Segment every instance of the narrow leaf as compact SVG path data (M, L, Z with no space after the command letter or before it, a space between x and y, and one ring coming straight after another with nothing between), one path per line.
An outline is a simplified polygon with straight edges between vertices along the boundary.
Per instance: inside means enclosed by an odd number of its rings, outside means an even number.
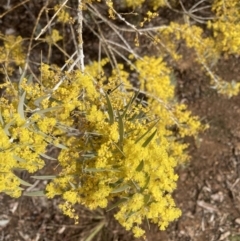
M87 172L95 172L93 173L98 172L104 172L107 170L103 168L99 169L101 168L85 168L84 171Z
M138 184L134 181L132 179L132 182L137 190L138 191L142 190L141 189Z
M145 205L147 205L150 199L151 195L147 194L148 195L144 195L144 201Z
M136 167L136 171L140 172L140 170L141 172L144 166L144 161L142 160L139 164L137 168Z
M130 185L125 185L123 186L122 186L113 190L113 191L110 192L112 193L118 193L124 191L129 188L130 188Z
M23 71L21 67L19 65L19 74L22 75L23 73Z
M85 158L90 158L88 159L96 157L97 155L93 153L89 153L85 154L80 155Z
M21 118L24 119L25 119L24 110L24 104L26 93L26 92L25 90L19 100L18 108L18 112Z
M105 221L103 221L99 223L95 228L91 230L91 234L83 241L89 241L93 240L93 239L102 228L105 224Z
M124 134L124 126L123 119L118 111L118 118L119 134L119 143L121 151L123 150L123 146Z
M117 169L112 169L100 168L102 169L98 168L100 169L96 168L85 168L84 171L87 172L95 172L93 173L98 172L103 172L108 171L121 172Z
M41 153L40 156L42 156L42 157L47 159L50 160L57 160L57 159L49 156L45 154Z
M115 87L115 88L110 91L110 93L112 93L122 85L122 83L120 83L120 84ZM109 93L109 92L108 91L108 93Z
M19 86L19 90L21 90L21 85L26 73L26 69L25 67L24 71L20 68L19 67L19 72L21 75L18 85Z
M67 149L69 148L64 145L59 143L58 144L54 144L54 146L59 148L62 149Z
M133 117L129 119L130 121L139 120L145 117L146 115L144 112L140 111L140 113L136 114L133 116L131 116Z
M2 125L3 127L4 125L4 121L3 121L1 109L0 110L0 122Z
M106 210L108 212L119 206L121 204L127 201L129 199L127 198L123 198L121 199Z
M28 81L27 82L28 84L33 83L33 75L31 73L28 77Z
M35 191L27 192L23 193L24 196L28 196L35 197L45 196L45 191L41 190L39 191Z
M114 113L112 105L108 95L107 93L106 96L107 104L108 108L109 122L111 124L115 123L114 122Z
M15 122L15 120L10 121L8 124L7 123L4 127L4 131L6 135L11 136L9 130L9 129Z
M146 216L147 227L148 225L148 230L150 230L150 225L149 220Z
M146 189L148 185L150 180L150 176L147 176L145 185L144 186L141 190L142 193L145 189Z
M46 98L49 96L47 95L43 96L42 96L38 98L35 100L34 101L34 105L38 107L41 102Z
M125 157L126 157L124 153L121 149L117 144L113 142L113 143L117 148L120 153Z
M130 100L125 108L125 109L122 115L122 119L124 119L126 114L132 103L134 103L134 102L136 99L140 91L141 90L137 91L133 97L132 96L132 100L131 98Z
M38 180L51 180L57 177L54 175L45 175L43 176L32 176L30 177Z
M174 75L174 72L171 72L170 77L169 75L170 80L170 84L174 86L175 88L177 84L175 73Z
M13 155L13 158L17 161L22 162L26 162L26 160L15 155Z
M68 181L73 190L77 189L76 188L76 187L72 182Z
M31 187L33 185L27 182L15 175L16 177L20 182L21 185L22 183L22 185Z
M136 144L138 142L144 137L155 127L158 122L158 121L154 123L144 134L135 141Z
M40 115L45 113L50 112L54 110L56 110L60 108L62 108L62 106L56 106L52 107L41 110L34 112Z
M149 144L156 134L157 132L157 128L147 139L143 144L142 146L145 147Z

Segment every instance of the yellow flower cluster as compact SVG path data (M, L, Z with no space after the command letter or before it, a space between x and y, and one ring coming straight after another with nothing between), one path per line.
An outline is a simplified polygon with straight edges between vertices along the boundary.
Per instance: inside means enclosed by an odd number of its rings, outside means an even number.
M168 145L169 142L168 139L173 136L170 126L177 126L178 130L178 134L180 138L181 138L187 135L192 135L194 136L203 128L198 120L198 118L191 115L191 112L186 110L186 106L182 104L176 104L174 101L174 87L171 83L171 70L166 64L161 57L157 58L150 57L144 57L142 61L136 61L136 65L139 71L139 80L141 84L142 89L146 88L146 92L151 93L148 103L152 103L148 107L150 113L157 117L161 117L156 125L161 136L165 136L166 138L162 138L161 142L168 146L170 151L175 158L177 158L179 163L187 160L187 158L183 151L187 146L174 141L174 145Z
M235 81L227 82L220 79L218 81L213 88L218 90L218 92L224 95L229 97L230 99L233 96L235 96L239 94L240 90L240 83Z
M240 4L238 0L225 1L223 0L217 0L213 2L212 9L216 14L216 20L212 21L213 22L208 21L208 27L212 29L214 33L214 37L217 49L221 51L227 52L231 54L239 54L240 52L240 35L239 37L240 25L239 21L240 17Z
M17 169L34 172L45 166L41 156L45 156L46 147L50 144L62 149L57 159L61 167L55 178L49 182L46 188L47 197L52 198L59 194L64 202L59 206L63 212L77 222L78 218L74 208L74 204L81 204L91 209L102 208L107 208L110 202L120 201L114 205L119 208L115 218L128 230L132 230L135 236L139 237L144 235L144 231L141 227L145 218L157 224L162 231L174 220L180 216L181 212L176 206L172 196L178 178L173 169L181 162L187 161L188 157L185 152L187 145L178 141L188 135L195 135L203 129L197 117L193 117L184 104L177 104L174 98L174 87L171 83L171 70L161 57L144 57L135 61L131 60L135 68L128 71L124 64L117 64L110 74L106 66L108 60L104 59L99 63L94 62L86 67L84 73L78 70L64 72L57 66L44 64L40 66L41 77L39 83L32 82L31 78L23 77L18 85L8 82L0 86L5 90L0 102L0 133L2 137L0 144L0 191L15 197L21 195L23 181L13 172ZM166 41L166 46L176 60L179 56L176 53L176 45L170 40L173 35L175 40L184 39L188 47L195 49L200 61L208 65L213 59L218 57L219 52L215 51L213 38L202 38L202 31L200 27L172 23L169 27L160 31L161 39L156 37L155 42ZM54 44L62 38L57 30L53 29L51 35L44 39L50 44ZM114 18L113 0L106 0L110 16ZM145 2L125 0L127 5L135 8ZM164 1L154 1L150 1L154 10L164 5ZM60 11L58 20L65 23L68 15ZM157 15L149 11L144 21L148 21ZM136 76L135 84L130 81L129 72ZM136 80L140 85L139 93L135 88ZM83 2L84 4L93 2L89 0Z
M210 78L212 83L219 93L229 96L237 95L239 92L239 83L231 83L221 80L212 70L212 69L220 57L222 53L229 54L238 54L240 47L240 39L238 35L239 21L239 14L234 14L234 12L237 7L237 1L230 1L226 4L224 13L223 11L221 1L217 1L213 6L213 10L217 12L217 16L216 20L208 21L208 28L213 29L213 36L204 37L202 28L196 25L192 25L188 22L182 24L174 22L170 23L170 25L165 28L159 30L159 35L155 37L156 43L160 42L165 52L166 53L171 55L173 59L177 60L182 57L176 53L177 42L183 40L185 41L187 47L193 49L195 52L196 59L195 60L201 64L203 69Z
M58 10L57 18L58 22L64 23L65 24L69 23L73 23L73 20L66 8L64 8L60 9L61 6L60 5L56 5L55 4L54 9L56 13Z
M58 30L54 29L51 31L51 35L47 35L45 38L45 41L50 44L53 44L61 40L62 38L62 36L60 35Z
M140 23L141 28L142 27L143 27L145 23L145 22L149 22L154 18L158 16L158 13L149 11L145 14L148 16L144 17L143 21Z
M174 117L179 121L180 138L190 134L195 134L201 129L199 121L195 117L191 117L184 106L179 107L173 103L167 110L167 103L171 103L174 96L174 86L171 85L169 75L170 71L161 58L152 58L146 57L142 60L136 60L135 65L138 70L138 78L148 98L148 107L145 102L138 99L138 95L130 91L132 85L129 79L129 74L124 71L124 66L120 65L113 70L106 83L106 74L102 79L98 73L105 73L102 67L107 63L104 59L100 65L94 63L86 68L87 72L95 79L96 85L92 85L92 80L78 71L69 74L69 79L74 79L70 87L79 91L79 102L73 111L78 112L80 121L86 125L79 125L79 136L64 136L60 138L67 148L62 150L58 158L62 170L58 177L47 185L47 196L51 198L61 194L66 203L59 207L68 215L75 218L74 204L79 203L91 209L99 207L106 208L109 202L115 198L120 199L119 210L115 217L127 230L132 230L136 237L144 235L144 231L140 227L145 217L158 225L160 229L165 229L169 223L180 216L181 212L175 205L171 195L176 186L177 176L174 172L174 168L179 162L188 159L184 152L186 146L173 140L175 135L170 127L174 125ZM62 105L72 93L64 94L63 90L68 91L67 86L63 84L55 93L54 99L61 99ZM180 124L184 121L184 126Z
M135 8L142 5L145 1L146 0L125 0L127 7L131 7Z
M153 10L157 10L158 8L166 6L166 1L164 0L151 0L150 3L150 4L153 8Z
M13 66L13 64L15 64L19 66L22 66L25 62L25 58L26 56L23 49L22 44L23 40L19 35L18 37L11 35L4 35L0 33L0 38L3 42L3 46L0 46L0 64L3 65L4 65L5 70L4 70L1 68L0 67L0 72L5 73L5 72L7 69L8 75L11 75L14 69Z
M18 110L22 107L14 105L15 103L10 104L3 96L0 101L1 117L1 126L0 131L1 135L0 150L1 155L0 168L1 171L0 176L0 192L4 192L14 197L20 197L22 188L18 186L23 183L14 173L15 170L26 170L32 173L36 171L44 166L44 161L40 157L41 154L45 152L47 145L44 135L38 131L37 131L34 123L30 123L25 120L19 115Z
M0 191L5 192L14 197L20 196L22 188L18 186L24 183L14 174L14 170L26 170L30 172L34 172L43 167L44 163L41 157L45 153L47 145L53 144L60 148L64 148L63 142L64 138L60 139L57 135L65 134L71 131L75 132L75 120L71 112L79 107L79 115L84 111L85 102L80 102L79 97L80 93L78 88L86 89L91 88L89 96L92 98L98 94L93 88L92 80L88 77L76 72L71 75L71 80L66 79L62 85L55 89L54 88L58 81L62 81L59 67L55 70L51 69L49 65L41 65L42 82L41 85L32 82L24 77L18 86L9 82L0 85L0 87L5 89L0 100L0 129L2 138L0 144L1 159L0 166L1 173L0 176L1 182ZM70 84L73 79L74 83Z
M137 238L145 233L140 227L145 217L158 225L160 229L165 229L169 223L180 216L181 212L175 205L171 195L176 186L177 176L174 172L174 168L179 162L188 159L183 150L187 147L173 139L188 135L195 135L201 128L198 120L190 115L185 106L173 103L174 89L169 76L171 71L161 58L145 57L141 60L137 60L134 64L137 70L135 74L148 101L140 100L138 94L132 91L133 85L129 79L129 73L125 71L125 66L120 64L112 72L108 79L104 70L107 60L103 60L99 65L95 63L86 67L86 75L77 70L64 74L58 66L41 65L41 83L33 83L30 78L22 78L18 86L9 82L1 85L5 90L0 102L1 113L0 118L1 126L0 130L2 137L0 144L1 157L0 168L2 172L0 176L1 183L0 190L14 197L21 195L23 181L13 173L15 169L23 169L33 173L44 166L44 161L40 158L45 152L47 145L52 144L62 149L58 158L62 170L46 187L47 197L52 198L56 195L61 195L64 201L60 206L63 212L78 221L73 204L79 203L91 209L99 207L106 208L110 202L116 198L120 199L119 210L115 217L127 230L132 230ZM179 137L172 131L172 127L177 124L179 129Z

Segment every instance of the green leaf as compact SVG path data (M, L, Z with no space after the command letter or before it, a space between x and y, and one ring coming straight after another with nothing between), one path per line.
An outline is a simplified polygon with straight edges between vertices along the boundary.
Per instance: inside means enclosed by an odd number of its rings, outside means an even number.
M113 143L117 148L120 153L125 157L126 157L122 150L121 149L117 144L113 142Z
M117 193L122 192L131 187L129 186L131 185L124 185L122 186L117 188L111 191L111 193Z
M19 100L18 108L18 112L19 114L22 119L25 119L24 108L24 104L26 93L26 92L25 90Z
M150 225L149 220L146 216L147 227L148 225L148 230L150 230Z
M145 205L147 205L150 199L151 195L147 194L148 195L144 195L144 201Z
M51 180L57 177L54 175L44 175L42 176L32 176L30 177L38 180Z
M98 155L94 153L87 153L80 156L82 156L82 157L90 159L95 157Z
M22 75L23 73L23 71L21 67L19 65L19 74Z
M132 100L131 98L130 100L125 108L125 109L122 115L122 119L124 119L128 110L130 107L133 102L134 104L134 102L139 94L140 90L138 91L137 91L133 97L132 96Z
M175 72L171 72L169 77L170 79L170 84L174 86L175 88L177 84L177 83L175 74L173 73Z
M41 110L34 112L35 113L39 114L39 115L50 112L54 110L56 110L60 108L62 108L62 106L55 106L53 107L52 107Z
M87 172L94 172L92 173L99 172L104 172L107 170L103 168L99 169L101 168L85 168L84 171Z
M140 172L140 170L141 172L144 166L144 161L142 160L139 164L137 168L136 167L136 171Z
M20 87L25 76L26 72L26 68L25 67L24 72L19 66L19 72L21 75L18 85L19 86L19 90L21 90L21 87Z
M123 198L121 199L114 204L106 210L108 212L119 206L121 204L127 201L128 201L129 198Z
M146 182L143 188L141 188L141 192L142 192L146 189L148 185L150 180L150 176L148 176L147 175Z
M11 136L9 130L9 129L15 122L15 120L10 121L8 124L7 123L4 127L4 131L6 135Z
M147 139L143 144L142 146L145 147L149 144L156 134L157 132L157 128Z
M123 150L123 146L124 134L124 126L123 119L118 111L118 118L119 134L119 143L121 151Z
M134 115L135 116L131 116L133 117L128 120L130 121L139 120L145 117L146 115L147 114L141 111L139 113Z
M34 75L30 74L27 79L28 79L27 82L29 84L33 82L33 76Z
M131 180L138 192L139 191L141 190L141 189L137 183L133 180Z
M99 223L96 227L91 230L91 234L83 241L89 241L93 240L93 239L97 234L103 227L105 225L105 221L103 221Z
M39 190L41 191L36 191L26 192L22 194L25 196L36 197L45 196L45 191L43 190Z
M44 95L46 96L42 96L34 100L34 104L35 106L39 106L39 105L42 101L48 97L48 95Z
M59 148L62 149L67 149L69 148L64 145L59 143L58 144L54 144L54 146Z
M111 124L115 123L114 122L114 113L112 105L110 100L108 94L104 94L106 95L107 104L108 108L109 122Z
M144 134L135 141L136 144L138 142L147 135L153 128L157 125L158 121L156 121Z
M45 154L41 153L40 156L42 156L42 157L47 159L50 160L57 160L57 159L49 156Z
M110 93L112 93L122 85L122 83L121 83L114 88L115 89L110 90Z
M2 125L3 127L4 125L4 121L3 121L1 109L0 110L0 122Z
M117 169L112 169L100 168L102 169L98 168L100 169L96 168L85 168L84 171L87 172L94 172L92 173L99 172L112 171L117 172L121 172Z
M21 162L26 162L26 160L15 155L13 155L13 158L18 161Z
M20 181L20 185L21 183L22 185L31 187L33 185L27 182L15 175L15 177Z
M116 181L111 183L110 185L112 188L116 188L116 187L121 185L122 184L124 179L122 178L121 178Z
M68 182L73 190L77 189L76 188L75 184L71 183L73 182L68 181Z

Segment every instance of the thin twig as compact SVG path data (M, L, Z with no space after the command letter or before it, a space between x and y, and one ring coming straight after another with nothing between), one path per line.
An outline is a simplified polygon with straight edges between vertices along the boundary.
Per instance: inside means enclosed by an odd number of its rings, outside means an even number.
M26 0L18 4L12 8L8 10L2 14L0 15L0 19L10 12L11 11L24 4L29 1L31 0ZM8 7L8 4L7 5Z
M68 65L75 55L77 55L77 51L75 51L68 59L65 64L61 67L61 71L63 71L66 66Z
M125 24L134 30L141 35L143 34L134 26L134 25L130 23L123 17L122 16L122 15L117 12L112 6L106 3L110 9L115 13L113 14L117 14L116 15L119 19L120 20L124 22Z
M38 40L40 36L44 33L45 33L45 32L49 26L49 24L50 26L53 20L54 20L57 15L66 4L68 1L69 0L65 0L65 1L56 12L46 26L42 29L41 30L41 31L37 37L36 36L35 40Z
M72 25L70 23L70 28L71 34L75 49L76 49L75 54L79 54L77 53L78 51L78 45L76 35ZM77 67L80 69L80 65L79 62Z
M118 30L117 32L117 29L116 25L112 24L109 20L103 17L101 13L99 13L99 12L95 7L91 6L90 5L88 9L90 10L91 14L92 13L103 20L117 35L122 41L129 50L129 52L131 52L136 58L134 50L131 47L123 36ZM95 21L98 26L100 25ZM99 28L100 30L100 27Z
M84 72L84 59L83 44L82 31L83 27L83 23L82 6L82 1L80 0L78 0L78 15L77 13L78 21L78 51L80 67L81 72Z
M26 59L24 68L24 72L26 72L27 68L29 67L28 65L30 57L31 51L34 47L33 45L32 47L34 35L36 32L37 27L40 20L40 18L42 14L47 7L49 1L47 0L45 4L40 11L38 15L35 23L34 26L33 30L31 34L30 41L28 47Z

